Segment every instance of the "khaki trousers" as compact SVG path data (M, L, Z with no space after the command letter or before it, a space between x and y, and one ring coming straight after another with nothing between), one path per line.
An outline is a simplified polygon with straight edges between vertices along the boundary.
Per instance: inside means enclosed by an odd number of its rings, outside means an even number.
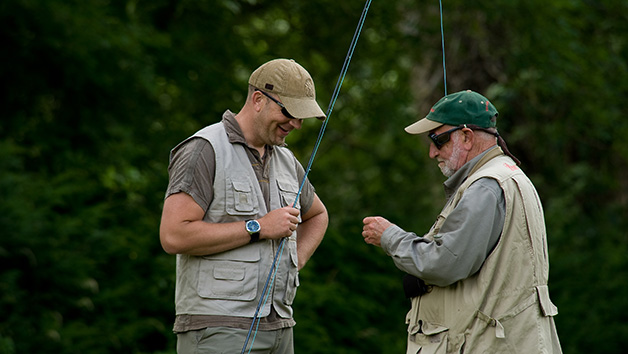
M190 331L177 334L177 354L241 354L249 330L222 327L213 327L194 331ZM258 331L256 334L252 331L246 348L244 353L258 354L294 354L293 335L292 327L273 331ZM251 350L251 343L253 346Z

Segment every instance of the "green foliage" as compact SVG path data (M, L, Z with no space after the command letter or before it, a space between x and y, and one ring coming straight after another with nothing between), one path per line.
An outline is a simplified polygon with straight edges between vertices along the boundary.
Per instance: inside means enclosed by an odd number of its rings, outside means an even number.
M0 38L3 45L0 72L5 89L0 99L3 112L0 131L0 353L174 353L173 317L174 258L161 251L158 234L170 149L199 128L219 120L224 109L238 110L244 101L247 77L256 66L274 57L294 57L314 75L320 105L329 102L364 3L355 1L173 0L7 0L0 3ZM469 88L487 94L500 112L499 127L513 153L520 158L544 201L550 249L552 298L561 311L555 319L565 353L597 352L620 353L628 344L628 284L628 151L625 94L628 90L628 6L625 1L514 1L472 2L456 0L443 3L448 93ZM301 285L295 306L297 353L399 353L406 347L404 317L409 305L401 290L401 273L381 250L364 244L360 236L363 216L382 215L406 229L421 233L427 231L443 202L440 172L428 156L425 138L407 135L402 129L422 116L444 93L438 2L373 2L310 176L330 214L330 226L323 244L301 273ZM308 161L320 123L307 121L301 131L290 135L288 142L303 163Z

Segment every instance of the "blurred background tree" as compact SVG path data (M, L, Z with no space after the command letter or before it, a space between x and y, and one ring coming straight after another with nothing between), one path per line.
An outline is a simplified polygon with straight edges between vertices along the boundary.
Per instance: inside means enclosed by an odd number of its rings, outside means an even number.
M2 81L0 138L0 353L174 353L175 338L171 331L174 314L174 257L163 253L158 240L158 228L167 178L168 152L177 143L204 126L218 121L225 109L237 110L244 102L248 74L263 62L278 57L294 58L308 69L316 81L318 102L326 108L364 4L360 1L238 0L7 0L0 2L0 77ZM501 112L498 124L513 153L520 158L544 201L550 249L550 290L560 312L556 321L565 353L621 353L628 343L628 138L627 107L622 103L628 90L628 3L621 0L589 1L500 0L483 3L455 0L443 2L448 93L470 88L488 96ZM295 307L297 353L397 353L405 351L405 314L409 306L400 286L401 274L381 250L364 244L360 235L362 217L379 214L420 235L428 229L443 204L442 176L427 154L426 139L406 134L402 128L425 115L431 105L444 95L439 8L438 1L374 1L310 176L332 217L325 240L303 272ZM288 142L303 163L308 161L320 124L307 121L302 131L290 135Z

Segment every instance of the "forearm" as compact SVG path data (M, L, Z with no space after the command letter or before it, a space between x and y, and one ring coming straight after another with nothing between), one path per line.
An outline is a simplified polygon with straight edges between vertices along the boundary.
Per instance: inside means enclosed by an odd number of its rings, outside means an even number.
M440 242L434 242L405 231L398 227L390 227L382 234L382 247L393 259L398 268L408 273L416 276L431 284L445 286L468 277L478 271L498 240L504 223L504 199L499 185L493 179L485 179L475 183L468 189L454 210L443 224L438 235Z
M229 223L214 224L201 221L183 221L173 227L165 228L162 223L161 233L160 231L162 246L166 252L172 254L185 254L199 256L213 254L243 246L250 242L250 235L245 231L244 221Z
M243 221L227 223L210 223L203 221L204 210L186 193L177 193L168 197L164 203L160 228L160 239L162 246L167 253L172 254L207 255L221 252L242 246L250 242L250 236L246 230Z
M246 245L250 242L251 238L245 227L245 221L239 221L227 223L211 223L203 221L204 211L188 194L178 193L168 197L164 203L160 231L160 239L165 252L172 254L207 255L222 252ZM278 239L290 236L297 227L299 210L291 207L284 207L272 211L258 219L261 227L259 239ZM308 212L308 216L303 220L308 220L320 213L321 209L313 209L318 212ZM309 224L305 228L307 234L312 233L316 236L317 227L313 227L311 232ZM313 226L319 222L313 222Z
M397 268L407 273L420 278L431 284L440 285L446 285L449 281L446 274L443 273L440 265L444 263L451 263L455 258L448 249L426 239L418 236L414 233L405 231L394 224L386 229L382 235L381 242L382 249L391 256Z
M304 267L322 241L328 224L327 214L321 214L300 224L297 230L297 249L299 264L299 269Z
M297 227L297 251L299 263L299 269L302 269L313 254L322 241L328 225L328 214L322 202L316 196L313 205L304 217L304 221Z

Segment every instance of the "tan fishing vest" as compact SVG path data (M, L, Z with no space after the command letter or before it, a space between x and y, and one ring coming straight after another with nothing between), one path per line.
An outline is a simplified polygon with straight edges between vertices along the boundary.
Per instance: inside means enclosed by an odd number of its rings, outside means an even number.
M549 270L546 234L542 206L533 184L509 157L505 156L500 148L495 148L483 157L448 202L425 238L438 242L437 235L446 218L457 205L464 192L472 183L480 178L487 177L495 179L504 191L506 208L504 228L498 243L479 271L470 277L446 287L434 286L430 292L412 299L412 307L406 318L408 326L408 354L447 353L561 353L560 347L553 319L558 310L550 300L547 283Z
M204 256L177 255L176 270L177 275L175 295L176 315L221 315L253 318L264 288L280 241L260 240L261 241L221 253ZM260 186L244 147L240 144L230 144L222 122L199 130L193 137L200 137L209 141L214 149L216 158L216 169L214 183L214 198L204 216L204 221L214 223L225 223L259 218L268 213ZM266 293L270 295L259 311L258 317L268 316L272 304L281 318L292 318L292 306L299 283L298 278L296 236L296 231L284 241L283 251L277 260L277 272ZM294 156L287 148L275 147L269 164L270 206L271 210L293 205L299 186Z

